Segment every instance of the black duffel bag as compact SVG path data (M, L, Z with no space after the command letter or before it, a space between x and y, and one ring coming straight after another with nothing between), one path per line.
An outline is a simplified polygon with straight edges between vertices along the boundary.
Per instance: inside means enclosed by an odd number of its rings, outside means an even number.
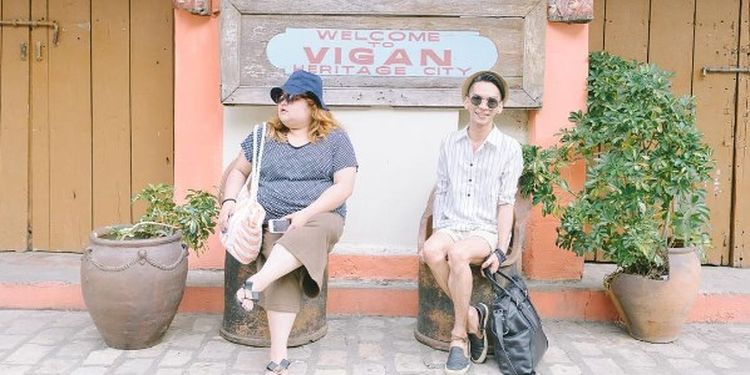
M495 358L503 375L518 375L535 374L535 369L548 347L548 339L543 331L541 321L536 311L528 297L528 291L524 282L520 275L514 273L512 277L498 270L497 274L509 281L504 288L486 268L483 273L491 283L495 296L492 304L490 318L490 328L495 337L494 348Z

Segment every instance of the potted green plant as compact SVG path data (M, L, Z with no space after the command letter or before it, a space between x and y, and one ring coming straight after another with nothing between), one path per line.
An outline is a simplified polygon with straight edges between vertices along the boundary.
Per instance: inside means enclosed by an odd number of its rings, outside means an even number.
M559 206L549 185L557 182L555 174L534 188L534 197L549 206L545 211L560 217L557 245L581 255L599 250L619 268L605 279L605 286L632 337L651 342L669 342L675 339L697 295L700 275L700 256L709 243L707 228L709 212L705 202L706 189L713 166L710 149L695 126L694 97L674 97L670 89L670 74L653 65L641 64L602 52L590 54L587 112L571 112L570 120L577 126L562 131L559 147L543 151L551 157L539 168L584 161L586 174L585 184L569 203Z
M139 349L153 346L166 331L175 315L184 291L188 267L187 263L188 247L199 253L203 251L208 237L214 230L217 207L216 198L207 192L190 190L183 205L179 205L174 202L173 188L168 184L150 185L134 197L132 201L143 201L147 205L145 213L136 224L128 225L118 225L96 229L91 233L89 245L84 252L81 265L81 284L85 303L96 326L108 346L120 349Z

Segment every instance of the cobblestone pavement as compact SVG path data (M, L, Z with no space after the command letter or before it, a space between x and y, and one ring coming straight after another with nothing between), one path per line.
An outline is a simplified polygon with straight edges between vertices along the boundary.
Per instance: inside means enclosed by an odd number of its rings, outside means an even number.
M218 329L221 323L221 314L178 314L161 343L149 349L124 351L106 348L87 312L0 310L0 374L257 374L266 363L265 350L230 343L219 336ZM550 348L538 370L540 374L750 374L750 325L716 324L692 324L686 326L679 340L671 344L648 344L634 340L613 324L585 322L545 321L545 329L550 339ZM316 343L291 349L290 356L293 363L289 373L314 375L441 374L446 353L430 349L413 339L414 318L330 317L328 334ZM486 364L472 366L471 374L498 374L494 360L490 358Z

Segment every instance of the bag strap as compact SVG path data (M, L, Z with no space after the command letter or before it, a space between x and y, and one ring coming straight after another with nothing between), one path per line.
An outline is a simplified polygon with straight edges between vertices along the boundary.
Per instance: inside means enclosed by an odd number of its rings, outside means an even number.
M251 201L256 201L259 187L260 172L265 144L266 130L266 123L255 125L253 136L253 148L254 156L251 165L250 190L250 197ZM260 143L258 146L257 137L259 131L260 133Z
M484 268L483 272L485 276L490 282L496 291L501 291L511 297L516 305L519 305L521 301L517 301L511 293L507 289L500 285L496 279L495 280L494 274L490 272L488 268ZM499 274L506 279L523 292L526 298L528 298L528 291L519 284L509 276L499 270L495 274Z
M249 193L252 183L253 178L255 171L254 165L256 157L253 155L251 163L251 175L246 179L244 183L241 191L245 191ZM254 155L256 151L256 147L255 136L256 135L260 125L256 124L253 129L253 153Z
M515 280L510 276L503 272L499 269L496 273L500 275L507 280L512 283L519 289L523 291L525 296L528 297L528 290L524 287L522 286Z

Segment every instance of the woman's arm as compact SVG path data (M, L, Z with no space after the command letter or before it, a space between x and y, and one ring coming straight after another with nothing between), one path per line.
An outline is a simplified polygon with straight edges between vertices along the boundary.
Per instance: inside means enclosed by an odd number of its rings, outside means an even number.
M250 163L246 159L243 152L241 151L232 163L223 187L222 196L222 200L235 199L240 191L243 187L251 171L252 167ZM229 200L222 204L219 216L219 226L220 230L224 231L228 219L234 211L236 201Z
M312 203L308 207L284 217L291 219L290 229L298 227L304 226L310 218L316 214L324 212L331 212L343 204L353 191L356 174L356 167L346 167L334 173L333 180L333 185L328 188Z

